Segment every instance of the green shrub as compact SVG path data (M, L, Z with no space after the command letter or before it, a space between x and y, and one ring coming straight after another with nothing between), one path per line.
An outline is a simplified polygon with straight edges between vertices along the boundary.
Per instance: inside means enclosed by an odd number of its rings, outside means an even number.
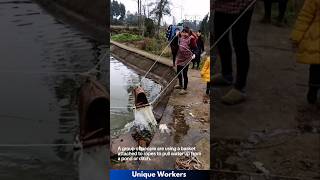
M118 34L111 36L111 39L115 41L122 42L138 41L140 41L144 38L142 36L138 35L136 35L128 33L120 33L122 34Z
M164 51L162 55L162 56L166 57L170 57L171 53L169 49L171 48L169 47L168 46L166 50L163 49L168 45L168 42L164 39L147 38L146 37L145 42L146 45L144 50L149 52L153 54L159 55Z

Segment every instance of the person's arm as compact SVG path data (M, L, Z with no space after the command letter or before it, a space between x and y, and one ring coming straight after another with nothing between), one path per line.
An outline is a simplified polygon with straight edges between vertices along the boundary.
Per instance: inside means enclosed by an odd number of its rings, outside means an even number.
M316 14L317 9L317 5L315 0L305 0L305 2L298 16L293 30L291 36L291 40L293 40L295 44L296 43L300 43L300 42L303 38L306 32L310 26L314 17Z

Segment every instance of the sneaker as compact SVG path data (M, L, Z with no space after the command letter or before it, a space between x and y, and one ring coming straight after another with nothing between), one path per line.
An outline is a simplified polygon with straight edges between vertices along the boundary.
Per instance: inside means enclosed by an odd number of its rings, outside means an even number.
M183 89L179 92L180 95L184 95L187 94L187 91Z
M218 75L214 75L212 79L212 84L218 86L228 86L232 85L232 81L230 81L222 76L222 74L216 74Z
M238 104L246 100L246 98L245 93L242 92L238 90L233 88L233 89L230 90L227 94L222 97L222 102L225 104L229 105L233 105Z
M315 104L317 100L317 96L318 90L317 88L310 87L307 95L307 99L310 105L311 104Z
M179 85L175 85L174 88L175 89L181 89L183 88Z

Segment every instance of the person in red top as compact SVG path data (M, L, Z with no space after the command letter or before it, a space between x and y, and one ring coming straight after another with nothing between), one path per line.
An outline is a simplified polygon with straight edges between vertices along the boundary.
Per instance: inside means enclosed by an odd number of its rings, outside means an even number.
M188 79L188 75L187 77L189 66L189 64L194 57L195 56L191 49L196 49L196 39L191 34L190 36L190 31L187 27L183 29L179 35L179 48L176 59L177 73L178 73L179 85L174 86L177 89L181 89L180 93L178 94L182 95L187 93Z
M230 105L237 104L245 100L245 90L247 77L249 69L250 58L247 40L248 34L249 29L253 12L253 7L255 0L216 0L212 7L215 12L214 17L214 33L215 41L223 35L223 34L236 20L245 9L246 11L244 14L234 25L231 31L224 35L222 39L218 42L217 47L220 56L221 62L221 74L217 74L213 76L213 85L232 85L234 80L233 78L232 59L232 50L230 36L230 32L232 36L232 44L235 52L237 64L237 72L235 81L234 86L227 94L222 97L222 102ZM249 4L252 8L248 9Z

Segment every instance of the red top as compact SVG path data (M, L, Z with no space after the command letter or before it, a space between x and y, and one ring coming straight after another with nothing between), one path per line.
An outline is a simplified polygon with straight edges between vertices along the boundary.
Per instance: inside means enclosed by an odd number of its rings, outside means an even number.
M196 47L196 41L194 37L192 36L188 36L190 37L181 37L179 40L179 48L176 59L176 64L182 66L183 66L187 65L189 61L191 61L193 54L191 50L192 48Z
M193 49L197 47L197 38L192 35L190 41L190 48Z

